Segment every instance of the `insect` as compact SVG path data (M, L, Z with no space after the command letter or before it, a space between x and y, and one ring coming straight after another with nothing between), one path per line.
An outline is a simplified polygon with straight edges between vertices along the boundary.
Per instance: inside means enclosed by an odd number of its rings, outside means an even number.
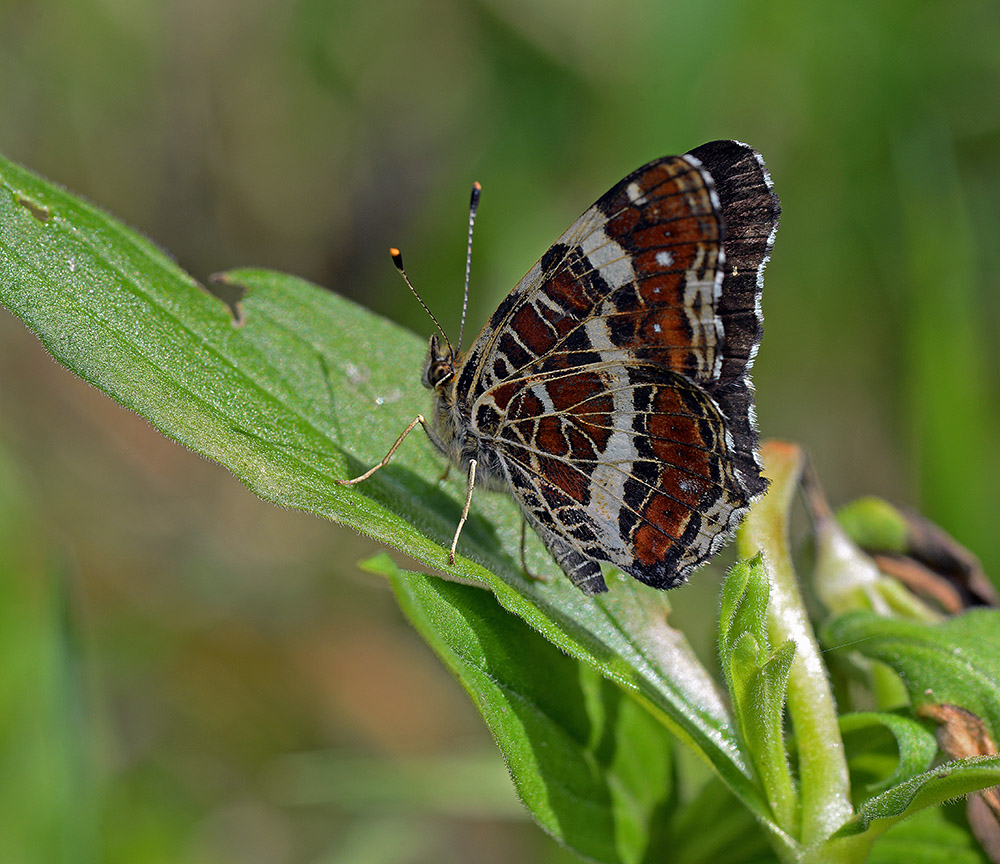
M378 465L341 485L360 483L387 464L407 434L420 424L436 447L468 474L466 501L451 547L452 563L475 488L506 489L567 577L587 595L607 590L598 561L606 561L648 585L665 589L681 584L731 537L751 505L768 487L758 455L753 386L749 376L762 336L761 287L781 211L762 157L749 146L735 141L714 141L681 155L656 159L625 177L576 220L501 303L466 354L454 348L432 314L443 340L432 334L422 381L434 394L431 422L418 414ZM480 190L475 184L470 212L465 298L467 306L472 229ZM392 258L409 285L398 249Z

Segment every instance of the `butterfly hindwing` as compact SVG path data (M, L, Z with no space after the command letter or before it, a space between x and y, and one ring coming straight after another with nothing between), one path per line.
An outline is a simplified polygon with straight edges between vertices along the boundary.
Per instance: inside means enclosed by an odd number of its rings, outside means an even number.
M535 522L549 527L541 536L556 535L583 560L607 560L644 582L663 588L676 584L713 552L738 524L740 507L746 503L730 463L725 422L711 396L678 373L645 363L599 363L569 370L547 369L518 386L500 385L479 401L480 417L486 420L487 406L497 420L496 444L518 497Z

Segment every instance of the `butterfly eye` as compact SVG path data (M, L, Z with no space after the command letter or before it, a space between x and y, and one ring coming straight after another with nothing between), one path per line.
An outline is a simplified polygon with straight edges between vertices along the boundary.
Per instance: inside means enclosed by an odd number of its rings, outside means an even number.
M451 377L454 373L455 366L454 358L449 345L443 354L440 348L440 344L436 335L432 335L430 339L429 348L422 378L422 385L430 390L439 386Z
M439 387L452 377L454 373L454 366L450 358L444 359L439 358L437 359L432 358L429 361L422 378L423 385L429 389L434 389Z

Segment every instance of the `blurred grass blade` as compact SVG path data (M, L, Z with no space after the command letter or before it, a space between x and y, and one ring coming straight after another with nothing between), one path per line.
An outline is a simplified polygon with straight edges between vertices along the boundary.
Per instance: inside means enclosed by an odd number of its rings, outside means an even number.
M892 169L904 224L907 299L900 324L907 338L905 396L910 420L905 427L913 433L921 496L928 517L954 530L973 549L995 556L996 522L994 513L997 467L990 457L1000 436L998 393L991 365L993 329L983 312L982 297L988 290L979 265L983 251L976 248L976 233L965 184L959 174L955 137L939 117L923 117L908 128L898 130L892 142ZM987 557L987 571L997 561Z
M527 818L524 809L511 788L510 779L493 748L481 752L444 754L413 757L360 755L354 752L321 751L296 753L280 757L267 769L267 784L270 794L284 805L299 807L329 806L366 813L391 811L432 813L451 818L519 820Z
M16 468L0 448L0 678L0 831L4 861L94 862L98 860L100 810L95 753L96 740L86 697L86 682L79 665L81 648L78 632L70 616L66 568L50 561L41 531L35 521Z
M341 488L333 480L356 475L379 460L404 426L427 404L418 382L425 341L335 295L287 275L251 270L228 273L224 282L245 288L235 323L225 304L202 288L150 242L88 204L0 158L0 300L25 322L59 361L182 444L222 464L264 499L342 522L451 575L488 583L502 604L564 650L639 694L666 724L706 758L730 787L766 822L767 807L749 778L721 694L680 633L666 624L669 605L662 594L623 577L611 578L612 592L598 599L585 597L560 574L546 581L525 580L519 561L520 518L514 503L503 497L477 493L455 565L448 565L447 550L461 511L464 481L440 485L441 465L428 442L418 433L406 441L392 464L359 487ZM553 573L555 566L532 537L527 557L535 572Z

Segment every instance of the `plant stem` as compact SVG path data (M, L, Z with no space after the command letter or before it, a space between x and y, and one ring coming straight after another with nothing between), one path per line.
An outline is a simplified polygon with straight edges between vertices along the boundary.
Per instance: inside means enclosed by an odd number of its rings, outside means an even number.
M747 558L759 551L763 551L771 586L768 620L769 635L774 646L793 639L796 651L789 676L787 704L798 746L801 813L799 826L782 826L797 836L804 849L817 848L853 814L849 796L849 779L836 709L817 641L807 616L788 548L788 516L805 460L804 452L795 445L768 441L762 449L767 475L771 482L770 492L750 512L739 535L740 555ZM844 849L846 856L836 860L858 860L856 851Z

